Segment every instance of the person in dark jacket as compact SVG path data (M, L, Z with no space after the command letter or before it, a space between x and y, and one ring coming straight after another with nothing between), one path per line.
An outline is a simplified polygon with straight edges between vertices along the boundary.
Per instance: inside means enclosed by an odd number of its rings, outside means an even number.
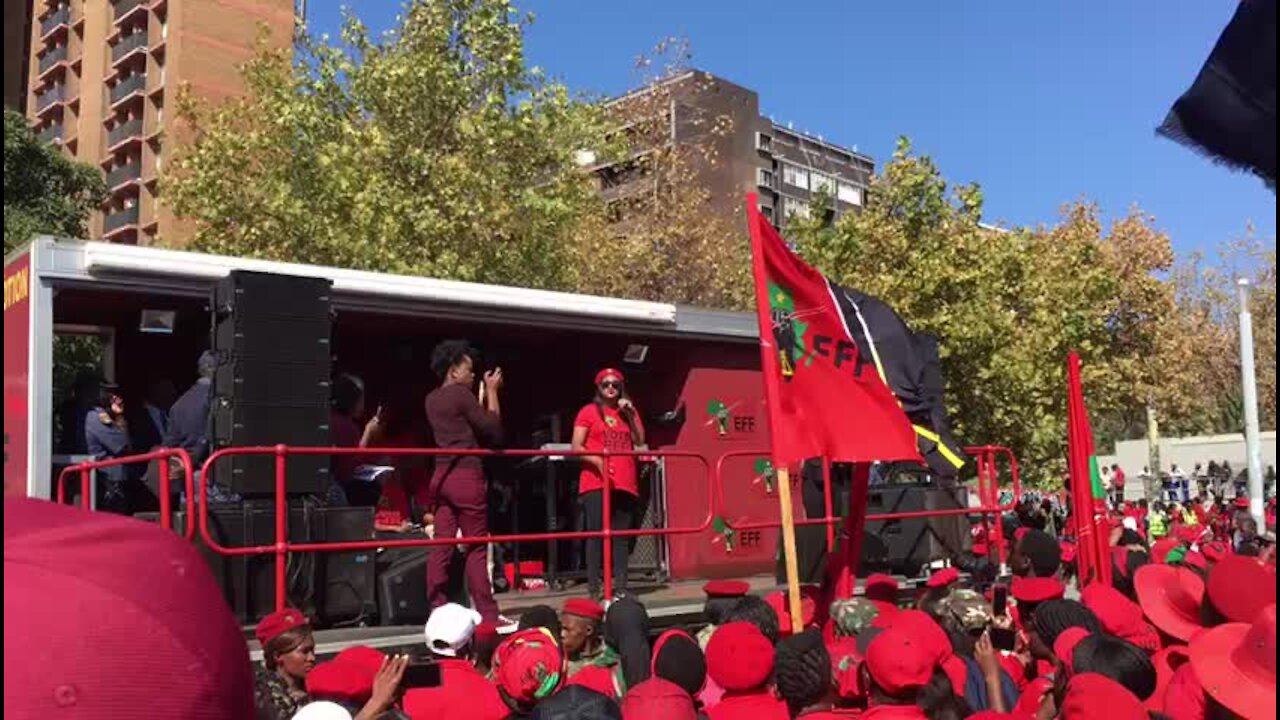
M133 451L127 422L125 418L125 404L117 386L109 383L101 383L99 400L83 417L84 434L88 453L96 461L115 459L130 455ZM97 509L122 514L130 514L133 510L131 498L136 494L129 485L135 476L130 467L120 465L97 469Z
M213 379L218 367L217 355L209 351L204 351L197 361L198 379L173 404L170 410L167 430L164 437L163 447L185 450L190 456L197 475L197 481L201 481L200 468L210 454L211 450L209 439L210 411L213 388ZM214 482L208 484L208 498L211 503L225 503L238 501L240 497Z

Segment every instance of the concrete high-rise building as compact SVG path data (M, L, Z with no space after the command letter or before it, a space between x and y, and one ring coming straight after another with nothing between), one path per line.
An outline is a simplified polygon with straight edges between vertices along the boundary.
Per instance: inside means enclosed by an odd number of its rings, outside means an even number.
M829 212L837 216L861 208L875 164L869 156L776 122L761 113L758 93L703 71L693 70L617 98L608 104L624 122L631 112L654 113L652 93L660 93L662 120L670 129L662 142L704 145L717 160L699 171L699 181L709 193L715 210L730 213L739 211L745 193L755 191L763 213L777 226L782 226L791 215L809 216L816 195L821 193L830 198ZM635 159L596 168L605 201L622 201L635 192L634 184L647 181L644 172L631 172ZM724 132L707 131L717 117L727 119Z
M22 112L25 108L29 53L29 35L31 4L30 0L6 0L4 4L4 108Z
M269 41L283 46L292 42L294 11L292 0L35 0L31 13L27 112L40 139L59 144L67 154L102 169L111 193L108 201L90 222L90 236L116 242L150 244L158 238L180 242L184 233L171 212L160 202L157 181L164 164L189 133L175 116L178 88L186 87L197 96L215 101L242 92L239 66L252 56L264 28Z

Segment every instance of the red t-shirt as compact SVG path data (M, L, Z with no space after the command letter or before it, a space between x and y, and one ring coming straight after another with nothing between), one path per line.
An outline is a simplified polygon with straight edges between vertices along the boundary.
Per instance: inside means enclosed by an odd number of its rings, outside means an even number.
M510 714L510 710L502 700L496 687L467 661L443 658L440 662L442 684L438 687L409 689L405 694L403 705L406 713L412 717L435 717L465 720L501 720Z
M914 704L907 705L877 705L869 708L860 715L861 720L926 720L927 716L919 706Z
M1126 481L1126 476L1122 469L1117 469L1113 475L1113 486L1117 489L1123 489Z
M574 423L575 428L580 427L588 430L584 447L587 452L608 450L612 452L628 452L635 449L630 428L617 409L601 406L593 403L585 406L579 411ZM636 457L632 456L608 457L606 461L612 488L634 495L639 495ZM579 494L603 489L603 480L595 467L584 462L580 475ZM643 427L637 414L635 421L638 427Z

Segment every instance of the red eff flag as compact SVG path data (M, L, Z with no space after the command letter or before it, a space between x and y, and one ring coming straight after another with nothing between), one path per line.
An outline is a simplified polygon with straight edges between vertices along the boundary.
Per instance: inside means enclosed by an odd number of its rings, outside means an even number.
M786 467L809 458L825 456L832 461L855 462L921 460L912 426L871 359L862 357L835 299L830 282L819 272L798 258L759 211L754 193L747 198L764 378L775 462Z
M1069 487L1071 491L1073 518L1079 551L1077 555L1078 569L1077 574L1082 586L1098 581L1111 584L1111 556L1105 510L1099 514L1095 506L1104 499L1095 496L1098 473L1094 442L1083 392L1080 358L1074 350L1068 354L1067 372L1068 418L1068 453Z

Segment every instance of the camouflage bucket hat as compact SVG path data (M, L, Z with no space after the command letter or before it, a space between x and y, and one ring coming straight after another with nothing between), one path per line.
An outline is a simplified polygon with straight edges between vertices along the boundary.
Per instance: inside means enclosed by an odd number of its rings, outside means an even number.
M992 612L990 604L981 594L971 589L958 588L953 590L939 603L939 613L944 616L949 615L966 630L980 630L986 627L992 620Z
M864 598L859 597L834 601L830 608L830 614L838 636L853 637L866 629L879 614L879 610L875 604Z

